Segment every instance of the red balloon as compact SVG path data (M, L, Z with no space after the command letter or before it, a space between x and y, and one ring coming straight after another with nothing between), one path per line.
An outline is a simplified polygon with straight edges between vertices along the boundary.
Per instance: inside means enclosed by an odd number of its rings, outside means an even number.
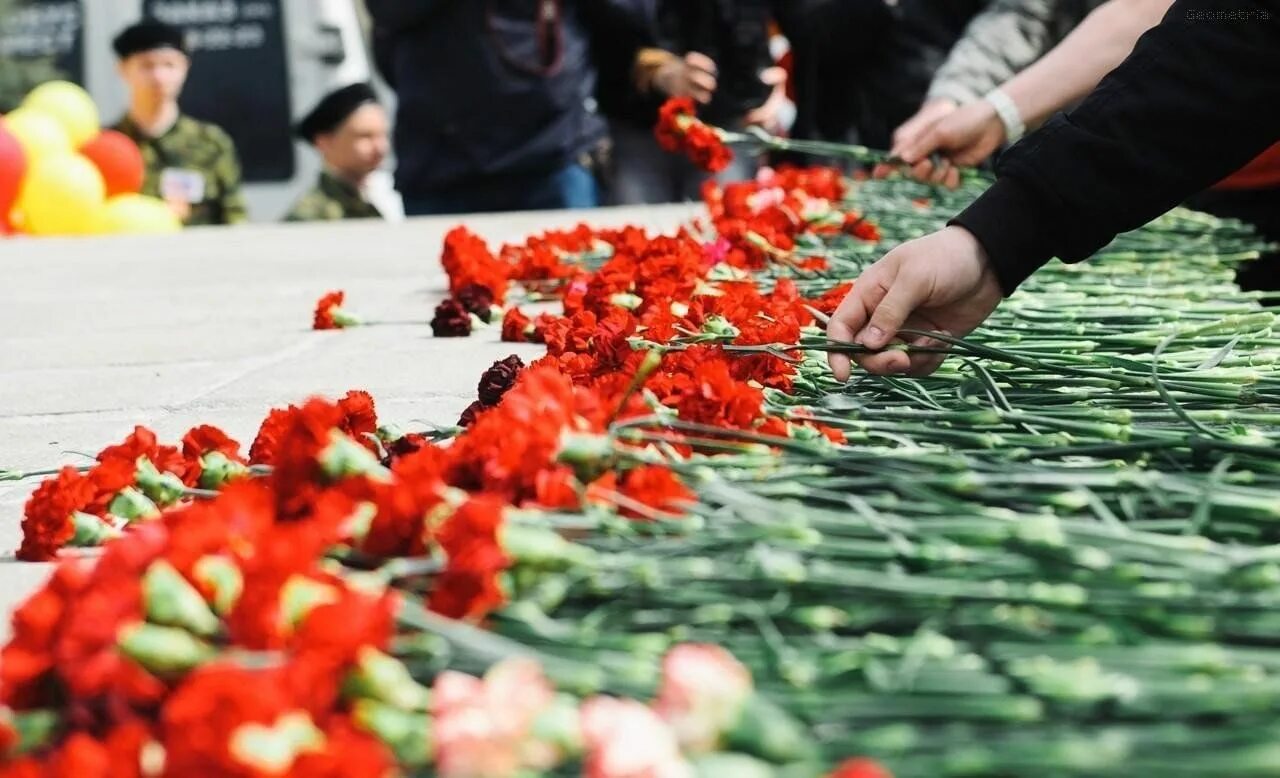
M0 235L8 232L10 214L19 194L27 166L24 152L18 141L4 126L0 120Z
M141 154L136 144L124 134L114 130L104 130L96 137L84 145L80 150L100 171L105 181L107 196L138 193L142 188L145 172L145 165Z

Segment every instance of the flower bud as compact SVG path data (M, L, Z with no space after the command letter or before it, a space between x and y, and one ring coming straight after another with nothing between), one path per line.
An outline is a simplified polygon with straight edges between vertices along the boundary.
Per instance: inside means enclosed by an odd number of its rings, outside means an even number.
M200 460L202 470L198 484L202 489L216 490L225 484L248 473L248 468L244 465L228 458L220 451L210 451L202 456Z
M183 674L214 658L217 652L213 647L182 629L145 623L135 623L121 628L118 638L118 645L120 652L151 672L160 675L172 675Z
M81 512L77 512L72 515L72 521L74 528L74 535L67 545L75 547L95 547L103 545L107 542L122 536L122 532L107 520L93 515Z
M122 490L113 498L108 507L108 513L130 523L155 519L160 516L160 510L152 500L136 488L130 486Z
M220 622L199 592L167 561L161 559L152 563L143 578L143 600L147 620L154 624L182 628L202 637L208 637L218 633Z
M425 711L430 703L430 691L416 681L402 662L370 646L364 646L358 652L356 666L344 683L344 692L348 698L372 699L402 710L411 711Z
M306 712L296 711L281 716L270 726L257 723L245 723L235 729L228 744L228 751L235 761L253 770L255 774L286 775L298 757L303 753L323 751L326 739Z
M352 711L353 719L358 727L378 738L392 750L399 764L405 767L416 767L428 765L433 761L435 749L431 729L431 718L425 713L407 711L369 699L360 699L354 705Z
M238 600L243 589L243 575L232 559L221 555L209 555L198 560L193 569L193 574L198 582L214 591L213 607L216 614L225 615L231 611Z
M385 481L390 480L390 471L383 467L376 456L366 448L337 429L330 431L330 443L321 453L319 458L322 469L329 478L334 480L357 475L364 475L376 480Z
M169 506L179 501L185 493L186 488L181 479L171 473L159 471L151 461L144 457L139 457L137 464L136 477L137 485L146 496L160 506Z

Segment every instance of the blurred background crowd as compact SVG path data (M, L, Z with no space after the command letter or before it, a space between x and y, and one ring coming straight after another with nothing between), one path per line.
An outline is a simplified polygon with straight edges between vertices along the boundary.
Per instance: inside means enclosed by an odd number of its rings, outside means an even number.
M76 114L75 95L47 87L55 79L84 86L106 130L71 138L71 146L133 143L139 154L124 167L142 165L139 195L162 202L181 225L232 224L249 219L299 221L671 202L696 198L707 175L659 148L651 132L660 104L669 97L692 97L705 121L733 131L755 125L770 133L892 149L900 170L944 184L955 182L957 165L985 165L1005 146L1086 94L1169 9L1166 0L412 0L0 0L0 111L12 112L1 122L24 152L27 179L48 145L46 114ZM1274 150L1194 202L1207 210L1245 217L1278 238L1280 155ZM749 178L764 160L741 157L719 179Z

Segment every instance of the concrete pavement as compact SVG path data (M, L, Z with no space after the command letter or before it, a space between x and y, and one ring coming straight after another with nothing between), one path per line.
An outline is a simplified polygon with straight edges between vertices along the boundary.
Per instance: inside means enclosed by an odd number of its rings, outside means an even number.
M494 244L583 221L600 226L637 224L665 232L696 212L692 205L422 219L396 225L372 222L203 229L172 236L0 241L0 469L32 470L88 461L69 452L93 453L125 436L135 424L149 425L167 442L176 443L187 429L203 422L217 425L248 446L268 409L319 394L337 397L352 387L373 393L382 419L406 426L413 422L451 423L474 398L478 377L493 361L514 353L536 358L540 347L499 343L496 327L467 339L433 339L426 323L447 289L439 258L444 233L461 221ZM38 481L0 484L0 640L8 636L8 613L45 579L50 566L15 562L23 504ZM336 332L311 332L312 307L321 294L334 288L347 291L347 307L369 319L401 323Z

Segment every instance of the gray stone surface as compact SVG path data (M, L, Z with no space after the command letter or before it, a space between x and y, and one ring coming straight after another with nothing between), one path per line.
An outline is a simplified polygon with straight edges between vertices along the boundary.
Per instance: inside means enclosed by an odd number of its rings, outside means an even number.
M381 418L398 423L451 423L474 397L477 378L490 363L513 352L536 358L538 348L499 343L496 327L467 339L433 339L426 323L447 287L438 259L444 233L461 221L494 244L582 221L599 226L640 225L668 231L695 212L689 206L411 220L397 225L374 223L263 226L194 230L175 236L0 241L0 469L32 470L85 461L72 452L92 453L126 435L135 424L146 424L170 442L198 423L216 423L247 446L268 409L318 394L334 396L356 387L373 392ZM12 556L19 543L22 506L37 482L0 483L0 607L6 615L45 579L49 566L16 562ZM314 301L331 288L346 290L348 307L369 319L401 323L337 332L312 332L309 328ZM0 640L8 634L8 616L0 620Z

